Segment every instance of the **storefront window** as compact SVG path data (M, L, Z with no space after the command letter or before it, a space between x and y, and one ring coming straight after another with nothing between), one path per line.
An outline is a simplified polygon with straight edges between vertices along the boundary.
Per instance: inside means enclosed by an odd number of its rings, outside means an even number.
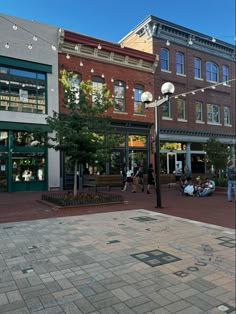
M24 112L37 113L46 114L46 74L42 73L8 67L0 66L0 110L17 111Z
M44 181L45 179L45 158L44 153L13 153L12 160L12 179L14 182L21 181Z
M128 146L131 147L146 147L147 139L147 137L142 135L129 135L128 138Z
M33 132L35 133L23 131L14 131L13 134L13 145L16 146L33 146L31 147L40 146L38 145L42 146L44 143L44 139L42 133L38 132Z
M7 146L8 140L8 132L6 131L0 131L0 146Z

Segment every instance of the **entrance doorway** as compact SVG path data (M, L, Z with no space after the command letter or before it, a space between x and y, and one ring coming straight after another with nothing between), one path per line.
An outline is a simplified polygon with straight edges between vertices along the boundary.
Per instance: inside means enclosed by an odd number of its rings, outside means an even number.
M7 191L7 158L0 157L0 191Z

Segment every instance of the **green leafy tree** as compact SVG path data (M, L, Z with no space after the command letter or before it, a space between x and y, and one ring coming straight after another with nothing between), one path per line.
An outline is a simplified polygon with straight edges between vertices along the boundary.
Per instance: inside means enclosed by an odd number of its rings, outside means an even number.
M221 170L222 170L226 169L227 163L227 158L229 154L227 147L223 144L219 142L216 138L210 138L207 142L205 146L205 149L209 160L211 164L214 168L217 173L221 174Z
M61 77L60 81L64 92L64 107L68 109L66 113L60 113L54 112L52 117L47 117L47 122L53 131L53 135L49 139L49 146L54 148L57 151L63 152L74 165L74 197L77 193L77 177L78 165L86 162L94 165L97 160L104 161L109 160L111 150L117 141L116 135L114 135L111 123L112 118L104 113L109 108L113 105L112 96L104 83L100 88L94 88L91 80L75 83L77 75L72 72L68 72L64 70L61 73Z

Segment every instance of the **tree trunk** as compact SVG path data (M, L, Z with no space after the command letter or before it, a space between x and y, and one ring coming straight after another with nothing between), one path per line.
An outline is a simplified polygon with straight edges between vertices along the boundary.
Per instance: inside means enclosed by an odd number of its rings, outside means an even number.
M73 194L75 198L77 195L77 167L78 169L77 159L74 164L74 183Z

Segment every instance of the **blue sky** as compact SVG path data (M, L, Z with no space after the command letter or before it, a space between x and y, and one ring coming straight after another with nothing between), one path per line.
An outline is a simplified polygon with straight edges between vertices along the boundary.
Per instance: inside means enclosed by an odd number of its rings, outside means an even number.
M141 0L74 0L40 0L36 1L28 0L0 0L0 13L7 14L56 26L98 38L113 42L117 42L149 15L155 16L183 26L205 34L233 44L236 32L235 17L236 19L236 0L199 0L195 1L187 0Z

